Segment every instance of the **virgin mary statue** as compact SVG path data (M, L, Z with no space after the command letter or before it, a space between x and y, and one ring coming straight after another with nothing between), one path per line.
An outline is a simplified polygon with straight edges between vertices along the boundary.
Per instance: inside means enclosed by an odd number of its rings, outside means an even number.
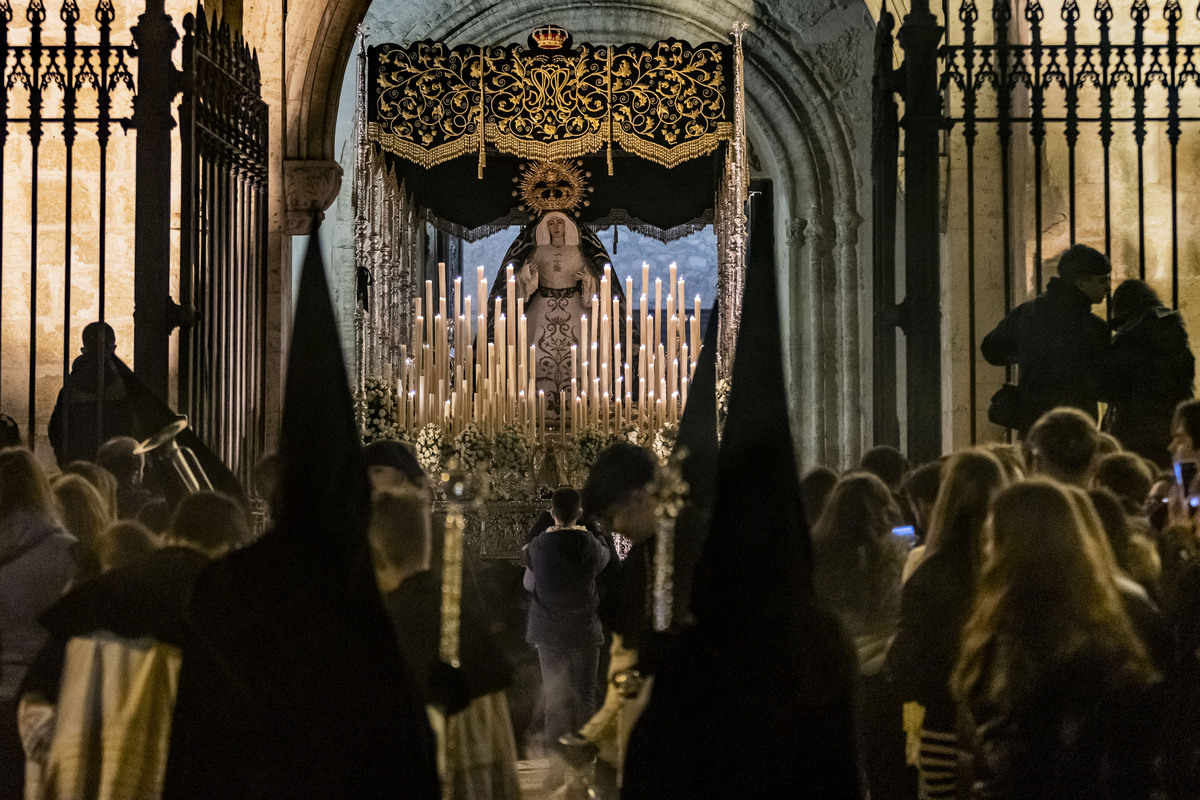
M492 287L487 307L489 311L489 337L496 322L490 318L495 298L505 298L507 267L513 266L517 297L524 298L528 343L536 348L535 389L545 391L548 413L557 416L560 391L571 391L572 345L581 345L580 316L590 310L591 298L598 292L605 265L611 265L609 255L595 233L558 211L548 211L525 227L509 248ZM612 291L624 309L625 301L619 280L611 276Z

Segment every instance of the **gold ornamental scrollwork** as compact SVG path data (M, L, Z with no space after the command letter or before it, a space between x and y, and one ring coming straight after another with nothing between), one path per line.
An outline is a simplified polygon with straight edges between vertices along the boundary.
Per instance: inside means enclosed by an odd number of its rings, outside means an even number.
M368 137L387 150L428 168L475 150L479 127L480 88L484 64L479 56L479 48L449 48L443 43L419 42L407 48L392 47L370 48L368 96L369 118Z
M409 46L383 45L370 48L369 137L387 150L427 168L479 149L480 138L500 152L532 160L565 160L599 152L613 140L628 152L669 167L710 152L734 135L730 45L710 43L694 47L682 41L669 40L652 44L595 47L585 44L563 52L529 51L517 44L504 47L460 46L452 49L441 43L421 42Z

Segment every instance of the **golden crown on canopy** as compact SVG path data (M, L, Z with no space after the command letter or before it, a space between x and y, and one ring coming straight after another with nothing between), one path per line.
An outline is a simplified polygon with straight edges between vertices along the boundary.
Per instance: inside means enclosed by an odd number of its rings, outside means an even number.
M539 27L532 32L531 38L539 49L548 50L554 50L563 49L571 35L564 27L552 24L548 24Z
M521 198L521 207L533 217L549 211L563 211L578 216L581 207L589 205L586 195L593 190L584 182L592 173L583 171L581 162L535 161L523 167L521 174L513 179L518 188L512 192L513 196Z

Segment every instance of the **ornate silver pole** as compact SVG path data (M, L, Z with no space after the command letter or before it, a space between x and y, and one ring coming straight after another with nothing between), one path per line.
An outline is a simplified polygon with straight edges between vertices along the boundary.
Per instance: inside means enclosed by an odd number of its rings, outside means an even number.
M718 244L718 294L721 310L721 326L718 337L717 365L719 377L726 378L731 374L740 316L745 267L747 232L746 204L748 196L749 178L747 165L745 126L743 34L747 27L746 23L738 23L732 32L734 47L734 108L733 137L727 150L716 217Z
M366 416L365 377L365 333L366 313L359 296L360 283L363 279L362 272L367 266L366 238L367 234L366 208L368 200L367 184L368 152L365 117L366 113L366 73L365 28L360 24L357 30L359 41L358 66L358 81L355 118L355 133L356 141L352 197L354 201L354 258L355 272L353 284L356 289L354 300L355 362L355 386L354 403L357 423L360 431L365 430Z

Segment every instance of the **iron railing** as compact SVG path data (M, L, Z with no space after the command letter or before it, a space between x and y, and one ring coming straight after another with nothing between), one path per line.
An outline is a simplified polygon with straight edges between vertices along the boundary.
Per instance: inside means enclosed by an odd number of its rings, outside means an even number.
M81 236L97 236L96 267L96 319L105 322L108 269L108 186L109 147L114 125L130 123L120 112L129 108L134 100L133 52L130 44L114 44L111 36L115 13L111 0L101 0L94 12L95 25L81 22L81 11L75 0L64 0L58 13L63 25L62 41L48 42L47 9L41 0L32 0L24 11L28 44L12 44L14 11L7 0L0 0L0 77L4 91L0 112L0 165L10 156L13 137L24 137L28 143L31 160L27 177L29 218L28 239L29 262L27 440L33 450L38 440L38 410L39 344L45 335L39 330L40 298L49 294L42 288L62 278L62 380L64 385L71 368L71 353L83 324L73 324L73 273L79 266L74 240ZM83 224L77 224L74 201L77 193L76 158L81 133L94 136L98 149L99 186L96 211L85 209ZM63 179L49 181L53 194L61 190L63 239L61 271L43 252L39 238L44 222L39 216L44 203L57 200L42 193L42 184L51 171ZM47 135L60 134L65 148L62 165L44 168L41 151ZM5 181L0 173L0 229L4 228L4 210L20 201L5 193ZM97 418L103 417L104 360L98 359ZM98 32L98 44L80 44L77 40L80 29ZM64 435L70 436L69 403L61 408ZM13 290L12 283L6 283L0 265L0 297ZM15 332L15 325L0 312L0 328ZM6 236L0 236L0 258L3 262ZM5 370L0 362L0 394Z
M181 102L182 172L180 302L184 308L194 306L199 315L194 327L180 329L178 370L180 409L189 416L197 433L247 485L265 444L268 108L261 98L261 78L256 54L221 22L208 23L201 9L184 19L183 62L183 94Z

